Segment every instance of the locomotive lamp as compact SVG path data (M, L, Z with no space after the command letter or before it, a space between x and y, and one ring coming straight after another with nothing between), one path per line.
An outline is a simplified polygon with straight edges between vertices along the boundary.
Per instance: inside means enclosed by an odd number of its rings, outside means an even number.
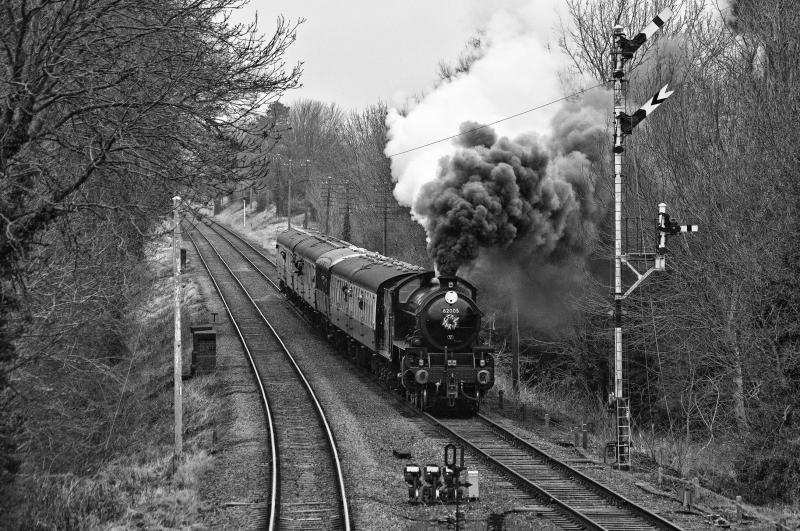
M408 485L409 501L412 503L421 503L421 494L420 487L422 486L421 475L421 470L419 466L415 464L409 464L404 467L404 478Z

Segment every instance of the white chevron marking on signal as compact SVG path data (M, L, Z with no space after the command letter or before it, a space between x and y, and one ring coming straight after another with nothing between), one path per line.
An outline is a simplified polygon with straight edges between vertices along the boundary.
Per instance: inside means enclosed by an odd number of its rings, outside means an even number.
M666 99L674 93L674 91L668 91L667 89L668 85L665 85L652 99L644 104L641 108L643 110L649 115L651 113Z

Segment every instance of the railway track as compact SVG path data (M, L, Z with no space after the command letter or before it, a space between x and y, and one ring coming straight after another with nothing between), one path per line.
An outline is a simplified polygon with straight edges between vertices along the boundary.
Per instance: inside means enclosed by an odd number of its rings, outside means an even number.
M251 262L256 263L261 262L266 263L275 268L275 263L271 257L260 250L235 231L209 218L205 218L204 221L207 226L225 240L233 247L248 258ZM267 280L277 288L274 282L270 279Z
M263 274L216 233L199 224L187 233L221 298L248 357L261 395L270 434L271 460L271 493L264 525L269 529L351 529L351 517L336 443L324 412L309 383L269 320L269 313L285 306L281 295L263 280Z
M485 416L480 414L471 419L442 419L423 413L428 420L437 425L495 466L513 478L516 483L531 491L539 499L555 507L564 518L552 518L563 529L653 530L680 530L678 526L638 505L559 460Z
M515 484L543 503L537 510L562 529L652 530L661 529L676 530L680 527L638 505L550 455L483 415L470 419L442 419L423 413L421 417L447 432L452 437L460 441L481 456ZM212 228L252 264L267 264L274 266L273 260L232 230L212 222ZM266 274L262 272L262 277L274 284Z

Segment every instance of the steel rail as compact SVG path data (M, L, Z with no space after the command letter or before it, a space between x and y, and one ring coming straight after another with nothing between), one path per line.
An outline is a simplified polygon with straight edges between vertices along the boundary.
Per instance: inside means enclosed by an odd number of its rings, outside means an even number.
M479 413L477 417L518 444L540 456L552 466L557 467L566 473L571 475L586 485L597 491L602 495L620 503L626 508L644 518L653 522L659 527L663 529L679 531L680 527L630 500L606 486L556 458L505 428L484 415Z
M214 221L209 220L210 222L205 224L207 226L236 250L241 258L248 262L258 274L274 288L279 293L285 294L275 282L256 264L241 251L235 247L231 240L221 233L216 227L221 227L232 237L246 246L270 264L271 266L276 267L276 265L271 258L267 256L240 235L229 228ZM290 301L289 306L295 314L309 325L314 326L303 311Z
M521 446L523 450L541 455L546 464L569 480L572 475L577 482L594 491L596 495L608 501L615 507L622 506L624 510L642 518L654 527L669 530L680 530L680 527L641 507L569 466L550 456L510 431L498 425L480 413L474 419L500 432L499 439L510 440L511 445ZM431 422L449 433L495 466L533 491L540 497L556 506L579 523L591 529L603 530L608 529L618 529L597 521L595 517L585 514L583 510L568 503L555 494L500 459L490 454L481 443L475 441L443 419L437 418L425 412L421 414Z
M310 383L280 336L255 302L247 289L233 272L230 267L214 244L203 234L197 230L206 240L254 308L279 344L297 375L303 383L305 389L314 404L316 414L324 429L333 458L333 462L336 474L342 513L344 528L349 531L351 518L339 453L334 435L320 402ZM262 277L266 278L265 274L237 249L231 245ZM207 266L207 270L211 276L211 273ZM274 283L270 280L271 284L275 287Z
M203 220L207 226L219 234L219 232L216 228L217 226L247 246L254 252L259 255L268 262L275 267L276 265L272 258L262 252L241 235L232 229L208 217L204 217Z
M569 515L577 519L580 524L586 526L590 529L595 529L603 531L610 531L605 528L582 513L559 499L546 490L490 455L467 437L450 426L428 413L422 412L420 413L431 422L445 430L479 454L491 463L529 488L533 490L540 496L552 503Z
M245 340L242 332L219 285L208 264L203 256L197 243L192 235L191 231L184 231L193 244L198 255L225 308L230 320L234 327L240 342L247 356L258 386L268 425L271 459L271 479L270 512L268 523L268 530L272 531L276 529L277 502L279 490L279 458L275 433L274 421L269 401L262 378L251 352Z

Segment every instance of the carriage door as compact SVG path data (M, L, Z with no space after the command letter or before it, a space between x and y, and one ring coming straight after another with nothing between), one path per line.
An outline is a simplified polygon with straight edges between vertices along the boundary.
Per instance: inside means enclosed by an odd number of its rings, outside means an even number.
M394 316L392 302L393 290L386 289L383 293L383 337L381 341L382 345L382 350L387 357L391 357L393 338L393 326Z

